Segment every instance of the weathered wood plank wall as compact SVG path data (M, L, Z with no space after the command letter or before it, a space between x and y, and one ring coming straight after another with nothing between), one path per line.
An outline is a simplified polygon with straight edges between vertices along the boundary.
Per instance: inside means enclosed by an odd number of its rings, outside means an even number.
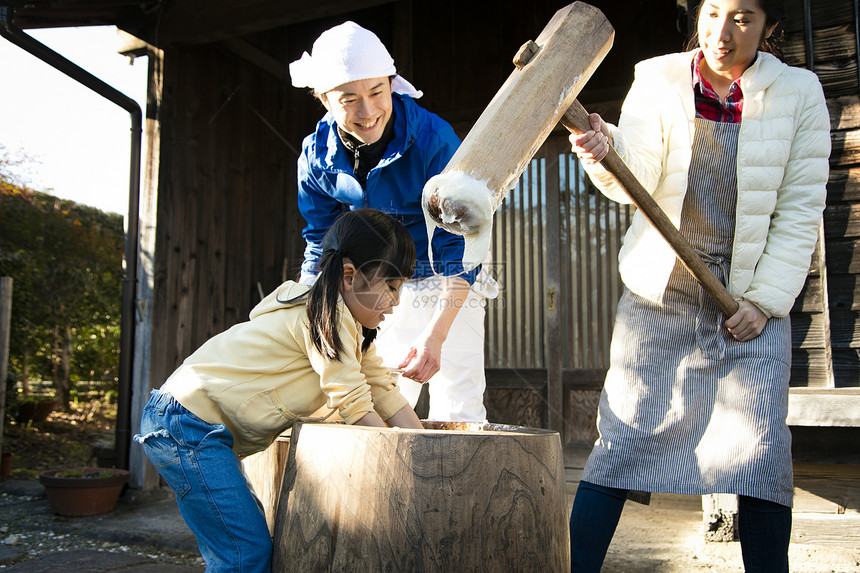
M164 105L161 110L162 146L157 233L153 333L158 343L153 345L151 382L157 387L187 355L208 338L247 318L249 309L260 299L259 291L268 292L280 283L290 245L287 220L288 205L296 196L285 192L287 178L294 173L295 157L284 142L282 85L262 73L226 55L216 45L170 49L165 56Z
M231 44L175 45L165 51L164 104L160 112L162 127L153 329L151 384L156 387L192 352L208 338L245 319L255 304L285 279L298 277L304 243L300 234L304 224L296 204L296 162L302 141L326 110L307 91L290 86L285 66L311 47L314 39L324 30L347 19L380 26L383 40L390 43L394 13L390 5L257 33L241 39L283 65L283 74L273 75L270 65L265 70L236 56Z
M832 385L839 387L860 387L860 347L858 301L856 285L860 266L852 265L860 238L860 227L858 223L858 174L856 167L860 160L860 100L858 92L858 67L855 5L848 0L823 0L812 3L809 18L805 20L802 0L790 0L786 2L787 18L784 55L787 63L814 70L822 82L830 113L832 134L831 171L824 221L827 297L829 316L824 316L812 309L822 293L816 291L816 276L814 272L793 310L792 321L795 350L792 377L792 386L829 386L825 377L827 355L821 350L824 345L820 338L824 321L829 318L830 342L832 350Z

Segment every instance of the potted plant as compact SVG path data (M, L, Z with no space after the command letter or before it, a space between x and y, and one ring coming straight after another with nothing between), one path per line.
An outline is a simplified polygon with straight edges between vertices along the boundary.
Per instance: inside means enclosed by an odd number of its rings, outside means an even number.
M52 513L67 516L85 516L105 513L113 509L123 488L129 480L129 472L121 469L93 467L89 468L48 470L41 473L39 478L45 490Z

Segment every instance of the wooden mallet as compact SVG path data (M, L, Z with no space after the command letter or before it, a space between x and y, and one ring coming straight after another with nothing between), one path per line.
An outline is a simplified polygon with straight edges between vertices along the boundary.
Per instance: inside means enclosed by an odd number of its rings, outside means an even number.
M559 121L574 134L591 130L588 113L575 98L611 47L615 32L599 9L581 2L575 2L558 11L535 41L526 42L514 58L516 68L490 102L444 170L425 185L422 200L428 224L428 233L438 226L465 237L464 267L468 270L480 264L489 249L493 215L534 155ZM614 149L610 148L609 154L600 162L627 193L634 204L668 243L685 266L715 301L727 317L737 313L738 304L632 173Z

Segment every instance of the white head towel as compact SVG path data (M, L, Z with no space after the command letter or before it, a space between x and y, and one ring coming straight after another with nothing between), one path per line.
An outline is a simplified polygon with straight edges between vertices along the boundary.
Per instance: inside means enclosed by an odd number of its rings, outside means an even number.
M393 59L378 37L372 32L349 20L322 33L312 46L312 54L304 52L303 56L290 64L289 68L293 86L298 87L309 87L321 94L343 84L353 81L394 75L391 90L418 99L424 94L396 73Z

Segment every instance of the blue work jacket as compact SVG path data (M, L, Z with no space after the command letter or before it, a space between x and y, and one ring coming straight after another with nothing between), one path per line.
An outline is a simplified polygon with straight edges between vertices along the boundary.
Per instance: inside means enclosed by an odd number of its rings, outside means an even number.
M302 268L303 274L317 274L323 236L338 215L345 209L373 208L390 214L402 222L414 240L417 256L417 266L414 278L424 278L434 274L433 270L444 275L459 275L473 285L480 267L464 273L462 263L464 238L436 227L433 237L433 269L429 263L427 230L421 204L422 191L427 180L442 171L452 157L460 142L450 125L438 116L422 108L410 97L393 92L394 136L379 163L369 172L364 190L354 175L351 155L340 140L333 116L329 112L318 122L315 131L304 139L298 163L298 207L307 224L303 231L306 246Z

